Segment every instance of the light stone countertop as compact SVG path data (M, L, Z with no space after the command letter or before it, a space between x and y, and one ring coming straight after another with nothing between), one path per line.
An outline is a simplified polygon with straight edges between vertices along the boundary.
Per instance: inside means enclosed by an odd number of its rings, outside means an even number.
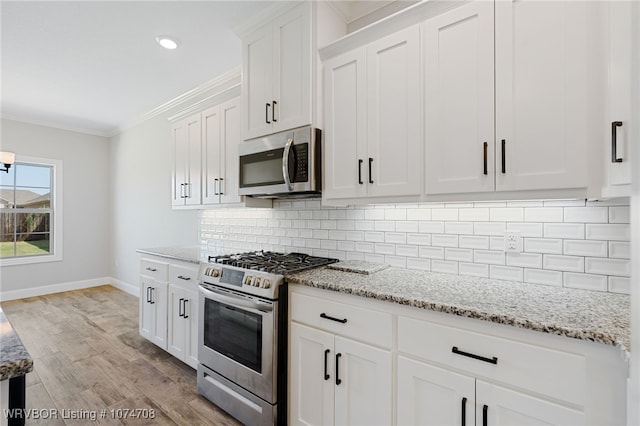
M21 340L0 308L0 381L15 378L27 374L33 370L33 360Z
M193 263L199 264L202 261L207 261L199 246L171 246L169 247L163 247L143 249L136 249L138 253L146 254Z
M626 295L515 282L419 271L391 267L369 275L334 270L324 267L287 275L287 282L345 293L472 318L616 346L627 354L630 347L630 298Z

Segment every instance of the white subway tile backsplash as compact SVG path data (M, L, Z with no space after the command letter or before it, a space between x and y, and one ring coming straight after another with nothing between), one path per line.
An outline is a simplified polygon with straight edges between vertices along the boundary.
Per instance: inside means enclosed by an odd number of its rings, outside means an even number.
M563 286L563 273L560 271L549 270L539 269L524 269L524 281L529 283L549 285L559 286Z
M458 242L460 248L485 249L489 249L489 237L487 236L460 235L459 238L459 244Z
M587 257L585 260L585 272L590 273L606 275L625 276L630 276L630 261L625 259L595 258Z
M525 210L525 215L524 222L563 222L563 207L532 207Z
M589 239L606 240L629 241L630 237L630 226L627 224L586 224L586 238Z
M458 262L439 260L431 260L431 268L432 272L446 273L453 274L458 274Z
M492 264L505 265L505 253L498 251L478 250L474 250L474 263L481 263Z
M608 215L608 219L609 223L622 223L626 224L630 223L630 210L628 206L618 206L614 207L609 207L608 210L609 214Z
M564 207L564 222L596 223L608 223L608 207Z
M506 256L506 265L511 266L523 267L532 268L542 268L542 254L534 253L523 253L507 252L505 258Z
M524 217L524 209L515 207L507 208L490 208L490 221L494 222L498 221L507 222L519 222L523 221Z
M490 278L494 279L516 281L523 281L523 270L522 268L502 266L496 265L490 265Z
M630 242L615 241L611 241L607 243L609 248L608 253L610 258L630 259Z
M565 272L564 275L564 287L584 289L588 290L607 291L607 276Z
M631 278L625 277L608 276L608 292L627 294L631 294L630 279Z
M564 254L567 255L588 256L603 257L607 257L608 253L608 246L606 241L588 240L564 240Z
M432 234L431 245L435 246L446 247L458 247L458 235L436 234Z
M559 254L563 254L563 245L561 239L539 238L523 238L524 250L525 252L542 253Z
M519 201L464 203L433 203L337 207L322 207L319 200L274 201L274 209L222 209L201 211L199 219L201 245L213 249L222 244L230 250L245 251L260 249L282 251L294 251L346 260L363 260L386 263L398 267L525 282L628 294L630 289L629 199L617 199L598 202L579 200ZM523 253L504 252L504 230L518 231L523 239Z
M458 266L460 275L473 276L485 278L489 278L489 265L485 264L472 263L468 263L460 262Z
M547 269L564 271L573 272L584 272L585 257L557 255L545 254L543 256L543 269Z
M473 262L473 250L471 249L449 248L445 248L445 260L468 262Z
M582 223L544 223L544 238L561 238L580 239L584 239L585 235L585 225Z

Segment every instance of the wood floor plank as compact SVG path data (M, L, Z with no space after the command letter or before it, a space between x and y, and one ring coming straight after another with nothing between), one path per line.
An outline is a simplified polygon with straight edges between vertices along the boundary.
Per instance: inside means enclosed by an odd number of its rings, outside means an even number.
M24 299L2 303L2 308L34 359L34 371L27 375L27 407L40 410L58 409L59 414L64 410L77 410L94 411L98 414L107 409L107 416L95 424L134 425L241 425L236 420L197 393L195 370L139 335L138 328L138 299L109 285ZM94 424L86 419L68 418L28 419L27 425L61 425ZM146 411L147 417L122 416L131 410ZM120 416L112 417L112 410L119 410ZM154 418L148 418L149 410L153 410Z

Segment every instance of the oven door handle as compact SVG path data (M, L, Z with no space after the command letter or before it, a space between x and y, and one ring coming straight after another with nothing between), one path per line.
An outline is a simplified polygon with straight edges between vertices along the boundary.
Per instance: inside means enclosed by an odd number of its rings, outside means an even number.
M227 303L233 306L241 308L260 315L267 313L271 313L273 310L272 306L265 304L261 304L245 300L245 299L238 297L226 295L214 290L210 290L200 286L200 291L204 296L220 302Z
M290 192L293 190L292 187L289 175L289 158L291 147L293 144L293 138L289 138L284 148L282 164L282 169L284 181L287 186L287 190Z

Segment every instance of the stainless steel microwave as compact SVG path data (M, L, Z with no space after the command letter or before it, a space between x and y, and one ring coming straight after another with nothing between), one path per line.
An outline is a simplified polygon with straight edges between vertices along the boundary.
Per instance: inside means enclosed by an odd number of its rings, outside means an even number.
M239 148L239 195L246 195L265 198L310 197L319 196L321 189L321 153L320 148L321 130L307 126L243 142Z

